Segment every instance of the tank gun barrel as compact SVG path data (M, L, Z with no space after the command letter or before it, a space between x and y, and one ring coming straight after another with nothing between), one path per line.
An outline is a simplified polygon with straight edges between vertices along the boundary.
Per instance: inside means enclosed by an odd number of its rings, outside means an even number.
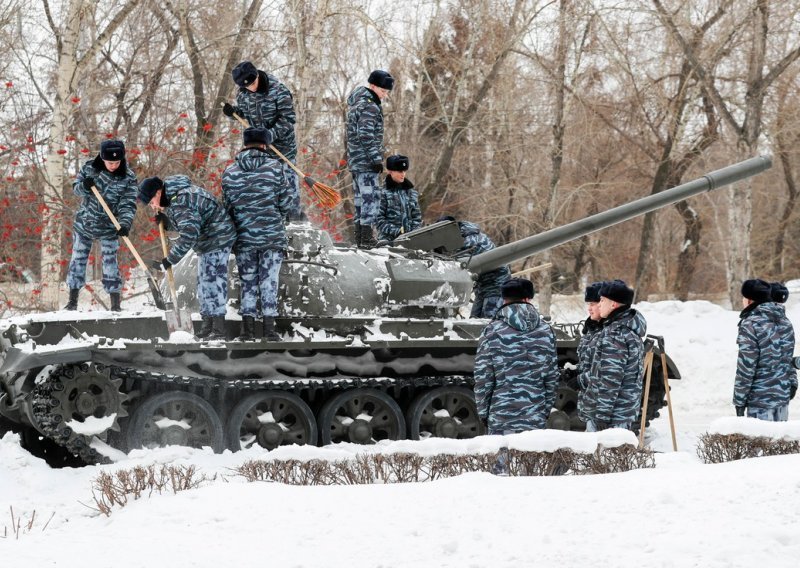
M478 274L493 270L509 263L546 250L638 216L662 208L698 194L725 186L765 171L773 165L769 156L760 156L743 161L712 172L697 179L663 191L613 208L574 222L496 248L471 258L466 266L470 271Z

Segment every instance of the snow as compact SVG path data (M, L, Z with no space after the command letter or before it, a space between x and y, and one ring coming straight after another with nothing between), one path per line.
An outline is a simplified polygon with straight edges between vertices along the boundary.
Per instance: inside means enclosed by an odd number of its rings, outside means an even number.
M178 447L133 451L113 465L54 470L21 448L16 434L0 438L0 538L2 564L16 566L212 567L250 564L299 567L478 567L559 566L670 567L797 566L800 555L800 455L769 457L705 466L696 455L697 437L707 432L800 439L800 420L777 425L735 416L731 400L735 370L737 313L704 301L637 304L648 321L648 332L662 336L683 378L671 383L679 452L672 452L666 408L647 432L647 442L656 453L656 468L608 475L531 478L496 477L484 472L417 484L297 487L271 483L249 483L234 473L235 467L251 459L347 459L359 452L479 453L496 451L501 446L520 449L572 448L579 452L637 441L632 433L616 429L598 433L545 431L461 441L437 439L383 443L375 446L281 447L269 454L260 448L224 454ZM145 496L103 517L94 508L90 485L99 473L153 464L194 465L210 479L194 490ZM553 311L556 321L575 321L583 315L581 299L560 297ZM786 309L791 321L800 330L800 287L796 281ZM17 540L11 528L11 508L23 527ZM790 418L800 418L800 396L790 404ZM25 527L35 513L30 531Z

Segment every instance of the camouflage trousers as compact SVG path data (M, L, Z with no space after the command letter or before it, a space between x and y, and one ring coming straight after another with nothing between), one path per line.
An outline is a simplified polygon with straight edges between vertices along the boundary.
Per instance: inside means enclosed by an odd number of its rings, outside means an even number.
M93 242L93 240L83 236L73 230L73 248L66 281L67 285L70 289L80 289L85 285L87 265L89 256ZM120 293L122 286L122 280L119 270L117 255L119 244L118 238L112 239L100 239L102 259L102 270L103 274L102 281L105 290L109 293Z
M493 295L485 296L484 293L480 287L474 288L475 296L470 316L472 318L486 318L491 319L502 305L502 296L498 295Z
M299 177L293 169L285 162L281 161L286 178L289 185L289 189L291 197L289 216L289 220L300 219L304 216L300 194L300 181Z
M380 203L379 182L379 174L368 172L356 172L352 174L353 180L354 204L356 213L354 221L358 221L362 226L369 225L375 226Z
M228 263L231 247L220 250L198 255L198 298L200 306L200 314L204 316L224 316L227 310L228 288Z
M762 420L775 422L788 421L788 415L789 405L788 404L775 408L767 409L763 408L749 407L747 409L747 415L748 417Z
M236 259L241 285L241 292L240 315L245 316L259 317L257 310L257 300L260 296L262 317L274 317L278 316L277 301L280 269L283 258L283 251L268 249L237 252Z

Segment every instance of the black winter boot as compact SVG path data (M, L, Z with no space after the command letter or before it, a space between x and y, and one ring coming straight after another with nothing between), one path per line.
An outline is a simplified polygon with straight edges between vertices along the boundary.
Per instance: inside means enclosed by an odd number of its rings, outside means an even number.
M361 237L360 241L359 248L366 249L371 249L375 247L377 243L374 233L373 227L370 225L360 225L361 233Z
M72 311L77 310L78 304L78 298L80 289L70 289L69 294L69 299L68 304L64 308L64 310L68 310Z
M360 248L361 244L361 227L359 222L355 222L354 225L354 243L357 248Z
M201 315L202 322L200 331L195 335L201 339L205 339L212 333L213 325L213 320L212 316Z
M250 341L254 340L254 332L255 318L252 316L242 316L241 335L237 337L237 341Z
M120 293L110 293L110 310L113 311L118 312L122 311L121 306L121 297Z
M281 341L281 337L275 330L275 319L271 317L264 317L263 322L263 337L265 341L276 342Z
M226 340L225 320L225 316L214 316L212 319L212 329L210 334L206 336L207 340Z

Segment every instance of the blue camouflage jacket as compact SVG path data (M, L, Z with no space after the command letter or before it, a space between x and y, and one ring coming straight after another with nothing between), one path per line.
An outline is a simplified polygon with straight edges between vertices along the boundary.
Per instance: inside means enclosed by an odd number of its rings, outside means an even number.
M284 221L290 210L291 200L284 171L280 163L261 149L246 149L239 153L232 164L224 172L222 178L222 191L223 205L230 215L236 228L237 239L233 249L240 251L273 249L284 250L287 245Z
M488 421L490 432L519 431L544 428L556 396L556 389L560 375L558 367L555 338L552 328L542 319L534 306L527 303L511 303L500 308L491 322L484 328L479 343L475 363L474 375L475 383L474 389L479 417Z
M174 265L191 249L200 254L223 250L232 246L236 239L236 232L232 221L224 208L210 193L192 184L186 175L176 175L164 178L164 192L170 204L164 210L171 228L179 233L178 239L173 242L167 260Z
M373 163L382 163L384 151L383 145L384 127L381 101L373 91L364 86L359 86L348 97L347 101L348 107L346 136L347 140L347 161L349 170L353 173L371 172Z
M584 422L591 418L584 413L583 406L583 399L589 382L590 372L596 349L596 344L602 329L602 321L596 321L588 317L585 321L581 337L577 348L578 362L578 381L580 388L578 404L579 415Z
M92 192L84 188L83 180L88 177L95 179L95 185L122 227L130 229L136 212L137 180L132 170L127 167L127 163L123 159L117 170L112 173L107 171L101 158L99 156L83 165L73 185L73 193L83 199L75 217L73 230L87 239L117 239L117 231L112 222Z
M614 311L604 321L595 343L595 349L588 376L588 383L583 396L583 415L593 420L599 420L613 424L630 424L635 420L640 411L643 387L643 368L644 352L643 339L646 334L646 320L636 309L621 307Z
M733 399L734 406L773 409L789 404L790 388L798 384L797 374L792 364L795 341L793 327L790 321L786 318L783 306L772 302L760 304L752 304L741 312L737 341L739 349Z
M467 221L459 221L458 223L461 234L464 239L464 245L456 252L456 256L462 256L467 253L471 255L476 255L495 248L493 241L484 233L480 229L478 225ZM510 267L507 265L479 275L475 283L474 287L482 290L484 296L501 296L501 287L511 276Z
M380 203L376 223L380 239L393 240L402 233L407 233L416 229L422 225L422 218L419 203L418 193L411 182L406 178L401 185L394 181L391 177L387 176L385 182L384 190L380 193Z
M294 110L292 94L285 85L272 75L259 70L259 85L256 93L240 86L237 96L237 114L245 118L252 127L262 127L272 131L274 135L273 146L293 162L297 154L297 148L295 134L296 115ZM269 152L273 157L277 158L276 154Z

